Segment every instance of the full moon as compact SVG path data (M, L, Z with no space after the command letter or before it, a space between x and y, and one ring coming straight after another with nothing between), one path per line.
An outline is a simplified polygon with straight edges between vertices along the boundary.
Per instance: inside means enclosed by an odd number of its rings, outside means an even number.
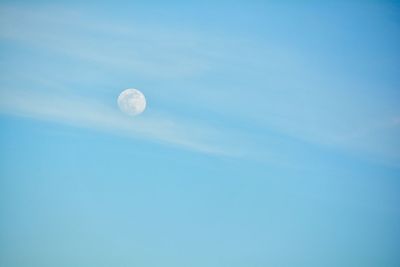
M145 97L142 92L136 89L130 88L132 89L127 89L121 92L118 98L117 102L119 107L121 111L131 116L135 116L138 115L144 111L146 107L146 101Z

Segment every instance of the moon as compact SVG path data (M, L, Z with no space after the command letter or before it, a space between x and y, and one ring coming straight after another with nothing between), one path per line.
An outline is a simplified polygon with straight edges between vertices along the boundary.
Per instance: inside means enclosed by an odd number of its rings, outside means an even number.
M146 106L146 99L143 93L136 89L132 88L131 88L123 91L122 91L118 97L117 102L119 107L121 111L131 116L135 116L140 114L145 110Z

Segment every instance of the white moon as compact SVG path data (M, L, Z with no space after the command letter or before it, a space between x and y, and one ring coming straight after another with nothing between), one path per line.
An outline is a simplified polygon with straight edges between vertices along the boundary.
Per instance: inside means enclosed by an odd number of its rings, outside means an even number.
M122 91L118 97L118 105L121 111L129 115L133 116L137 115L141 113L145 110L146 106L146 101L145 97L142 92L136 89L127 89L123 91Z

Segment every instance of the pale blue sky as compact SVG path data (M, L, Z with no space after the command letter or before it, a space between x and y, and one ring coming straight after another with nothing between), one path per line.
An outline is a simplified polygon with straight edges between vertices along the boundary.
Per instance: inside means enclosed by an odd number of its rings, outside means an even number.
M285 267L352 267L356 266L393 267L399 266L400 226L400 86L400 5L395 1L339 1L333 4L322 1L221 1L217 4L212 2L156 1L64 1L2 1L0 5L0 144L0 265L10 267L91 266L252 267L270 266ZM138 88L147 96L148 108L142 115L132 118L119 112L115 100L121 91L131 87Z

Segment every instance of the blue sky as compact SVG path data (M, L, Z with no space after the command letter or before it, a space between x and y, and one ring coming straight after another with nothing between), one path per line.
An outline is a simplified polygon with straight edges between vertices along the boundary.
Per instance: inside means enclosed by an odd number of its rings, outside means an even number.
M400 93L399 89L400 5L395 1L357 1L329 3L318 1L237 1L233 2L135 1L91 2L69 1L3 1L0 5L0 143L0 216L0 265L9 267L92 266L216 266L343 267L357 266L398 267L399 228L400 152ZM147 109L141 116L129 117L118 111L116 99L121 90L132 87L140 89L147 97Z

